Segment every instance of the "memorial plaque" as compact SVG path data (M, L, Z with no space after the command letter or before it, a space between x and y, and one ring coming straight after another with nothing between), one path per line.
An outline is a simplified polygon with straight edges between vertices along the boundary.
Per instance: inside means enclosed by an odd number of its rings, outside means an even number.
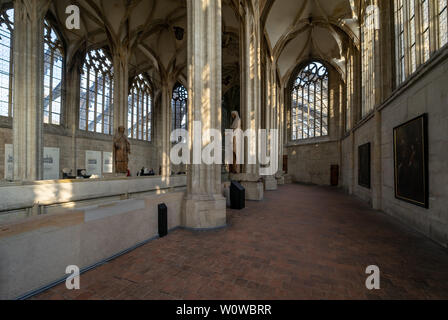
M60 178L60 172L59 174L60 166L60 149L58 148L44 148L43 164L44 170L44 175L43 179L46 180L59 180Z
M113 153L111 152L103 152L103 173L109 173L109 174L113 173Z
M92 176L90 175L95 175L101 177L102 175L102 161L101 156L102 158L102 153L98 151L86 151L86 167L87 175Z
M5 180L13 180L14 172L14 166L13 149L13 145L7 144L5 146Z

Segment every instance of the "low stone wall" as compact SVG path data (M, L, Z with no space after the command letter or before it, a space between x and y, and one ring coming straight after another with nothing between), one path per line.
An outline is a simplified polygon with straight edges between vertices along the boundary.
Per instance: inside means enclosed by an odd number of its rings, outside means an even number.
M185 192L170 192L165 194L145 196L139 199L126 200L53 214L40 215L12 223L0 225L0 299L14 299L49 285L64 278L67 266L76 265L81 269L88 268L100 262L148 240L158 236L158 204L164 203L168 206L169 228L172 229L181 226L183 200L185 196ZM127 184L123 181L114 184L109 181L110 187L120 189L119 184ZM94 189L95 184L87 184L81 183L77 186L83 186ZM134 188L138 189L136 185L131 183L130 189Z
M108 179L88 180L75 180L41 181L26 184L26 183L11 184L0 186L0 223L8 221L21 219L34 214L53 213L75 207L98 204L115 200L126 199L141 195L147 193L162 193L172 190L184 189L186 186L186 175L180 176L173 176L168 179L161 177L113 178Z

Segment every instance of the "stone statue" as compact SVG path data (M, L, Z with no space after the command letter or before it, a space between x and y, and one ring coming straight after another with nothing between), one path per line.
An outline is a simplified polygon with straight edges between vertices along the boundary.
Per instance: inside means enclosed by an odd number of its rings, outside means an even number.
M239 174L241 171L241 167L237 162L237 149L238 145L237 144L236 138L234 135L233 142L233 162L231 166L230 164L230 173L235 174ZM237 130L241 130L241 120L237 111L232 111L231 116L233 121L231 127L231 128L234 132Z
M128 169L129 155L131 150L129 141L125 135L125 129L123 126L119 126L117 134L114 137L114 157L115 169L116 173L120 174L124 174L128 173Z

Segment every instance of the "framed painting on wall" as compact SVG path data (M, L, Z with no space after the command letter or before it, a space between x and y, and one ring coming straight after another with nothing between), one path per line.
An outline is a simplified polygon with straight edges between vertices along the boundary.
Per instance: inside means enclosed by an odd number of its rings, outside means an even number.
M371 187L371 143L368 143L361 146L359 146L358 153L358 184L363 187L370 189Z
M429 208L428 149L428 118L426 113L394 129L394 153L395 175L395 194L396 198L425 208Z

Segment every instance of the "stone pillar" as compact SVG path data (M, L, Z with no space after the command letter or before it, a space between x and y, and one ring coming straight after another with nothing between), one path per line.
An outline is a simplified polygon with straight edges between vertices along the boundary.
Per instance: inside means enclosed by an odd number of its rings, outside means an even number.
M221 132L221 120L222 78L221 74L222 26L221 0L191 0L187 2L188 14L188 62L189 116L190 136L192 144L199 143L202 148L211 142L211 138L203 134L200 142L194 140L193 121L200 121L202 125L202 130L215 129ZM222 196L221 183L221 164L206 165L202 161L201 164L189 164L187 183L187 193L182 226L193 229L210 229L226 226L226 199ZM192 147L191 161L194 157L194 147Z
M127 132L128 126L127 120L128 108L129 84L129 65L128 60L129 54L126 48L118 47L113 50L113 61L114 73L113 114L114 115L113 122L114 127L113 128L114 132L117 132L118 128L122 126L126 129L125 132Z
M71 159L70 168L75 176L77 173L77 145L76 132L78 127L79 115L80 87L80 77L82 65L82 61L77 57L72 66L66 66L67 70L64 86L66 88L66 92L65 114L64 118L65 122L64 124L66 128L70 132L71 136Z
M169 180L171 173L170 152L171 148L170 133L171 135L171 104L173 84L171 83L163 83L161 91L161 106L159 134L159 145L161 152L161 166L162 170L161 175L167 180Z
M14 51L13 55L14 63L14 91L13 96L14 106L13 129L14 159L14 181L30 181L42 179L43 175L43 165L42 161L43 147L43 76L43 19L50 1L32 0L16 0L14 4L15 13L14 22Z
M276 176L278 185L282 185L285 184L285 176L286 172L283 171L283 159L285 147L285 141L287 141L286 130L286 118L284 100L284 88L276 83L277 97L276 95L277 103L277 110L278 108L277 120L279 132L279 153L278 158L279 168L278 173Z
M266 96L266 129L269 130L273 129L277 129L277 123L276 118L277 112L276 107L277 109L275 70L271 57L267 56L266 59L266 79L267 77L266 85L267 85L266 89L267 93ZM278 189L278 186L276 177L278 172L275 172L275 174L268 176L263 176L265 191L274 191ZM276 150L271 150L271 145L269 144L268 148L269 154L277 156L279 149L280 145L278 144ZM274 137L269 137L270 140Z
M382 123L382 116L380 111L376 110L374 119L375 123L375 128L373 148L372 163L373 174L372 185L372 203L373 209L382 210Z
M261 127L260 123L261 107L261 56L260 49L261 37L259 0L253 0L252 5L246 4L242 9L244 16L240 30L242 31L241 38L241 72L242 76L241 115L243 127L244 130L255 130L257 142L254 144L246 144L245 150L246 156L246 163L243 169L244 173L238 177L233 177L233 179L241 181L241 183L246 189L246 200L261 201L264 197L264 188L260 174L260 166L258 160L258 131ZM256 164L248 164L247 159L249 155L255 156L257 160Z

